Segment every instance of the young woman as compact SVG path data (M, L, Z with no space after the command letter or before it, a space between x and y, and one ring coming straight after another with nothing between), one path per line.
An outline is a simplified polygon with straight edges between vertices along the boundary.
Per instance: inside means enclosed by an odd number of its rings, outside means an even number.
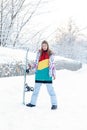
M34 66L36 70L35 75L35 88L33 93L31 99L30 103L26 104L26 106L31 107L35 107L36 105L36 103L38 96L40 88L43 83L46 84L47 89L49 96L50 94L51 104L52 104L51 109L57 109L57 100L55 92L52 84L53 80L53 79L57 78L55 76L55 70L54 59L54 55L53 53L49 48L48 42L44 40L41 45L41 49L39 50L37 54L36 59Z

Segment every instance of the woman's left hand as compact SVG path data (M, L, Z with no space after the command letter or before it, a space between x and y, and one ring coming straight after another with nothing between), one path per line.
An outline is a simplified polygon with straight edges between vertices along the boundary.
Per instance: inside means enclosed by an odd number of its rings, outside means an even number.
M53 80L57 79L55 78L57 77L53 76Z

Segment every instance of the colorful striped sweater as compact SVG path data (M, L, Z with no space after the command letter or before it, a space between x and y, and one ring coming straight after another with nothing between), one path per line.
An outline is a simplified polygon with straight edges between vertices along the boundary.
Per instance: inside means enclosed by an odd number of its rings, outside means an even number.
M55 77L55 73L54 58L52 54L50 57L49 57L48 53L45 51L44 50L42 54L40 57L40 52L37 53L37 55L35 63L36 72L35 75L35 82L44 83L52 83L52 76L54 75Z

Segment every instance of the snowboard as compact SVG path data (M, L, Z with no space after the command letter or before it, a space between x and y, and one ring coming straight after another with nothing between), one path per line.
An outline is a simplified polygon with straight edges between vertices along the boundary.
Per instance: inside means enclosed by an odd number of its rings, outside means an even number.
M30 70L29 67L27 70L28 60L28 55L29 49L26 49L25 61L24 70L24 79L23 92L23 103L25 106L25 96L26 92L34 91L34 87L29 86L26 80L26 77Z

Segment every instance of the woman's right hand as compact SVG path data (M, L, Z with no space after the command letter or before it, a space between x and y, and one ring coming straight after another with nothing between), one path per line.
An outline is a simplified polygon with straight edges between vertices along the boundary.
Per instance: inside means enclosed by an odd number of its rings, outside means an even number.
M32 67L29 63L28 66L30 70Z
M57 79L55 78L57 77L53 76L53 80Z

